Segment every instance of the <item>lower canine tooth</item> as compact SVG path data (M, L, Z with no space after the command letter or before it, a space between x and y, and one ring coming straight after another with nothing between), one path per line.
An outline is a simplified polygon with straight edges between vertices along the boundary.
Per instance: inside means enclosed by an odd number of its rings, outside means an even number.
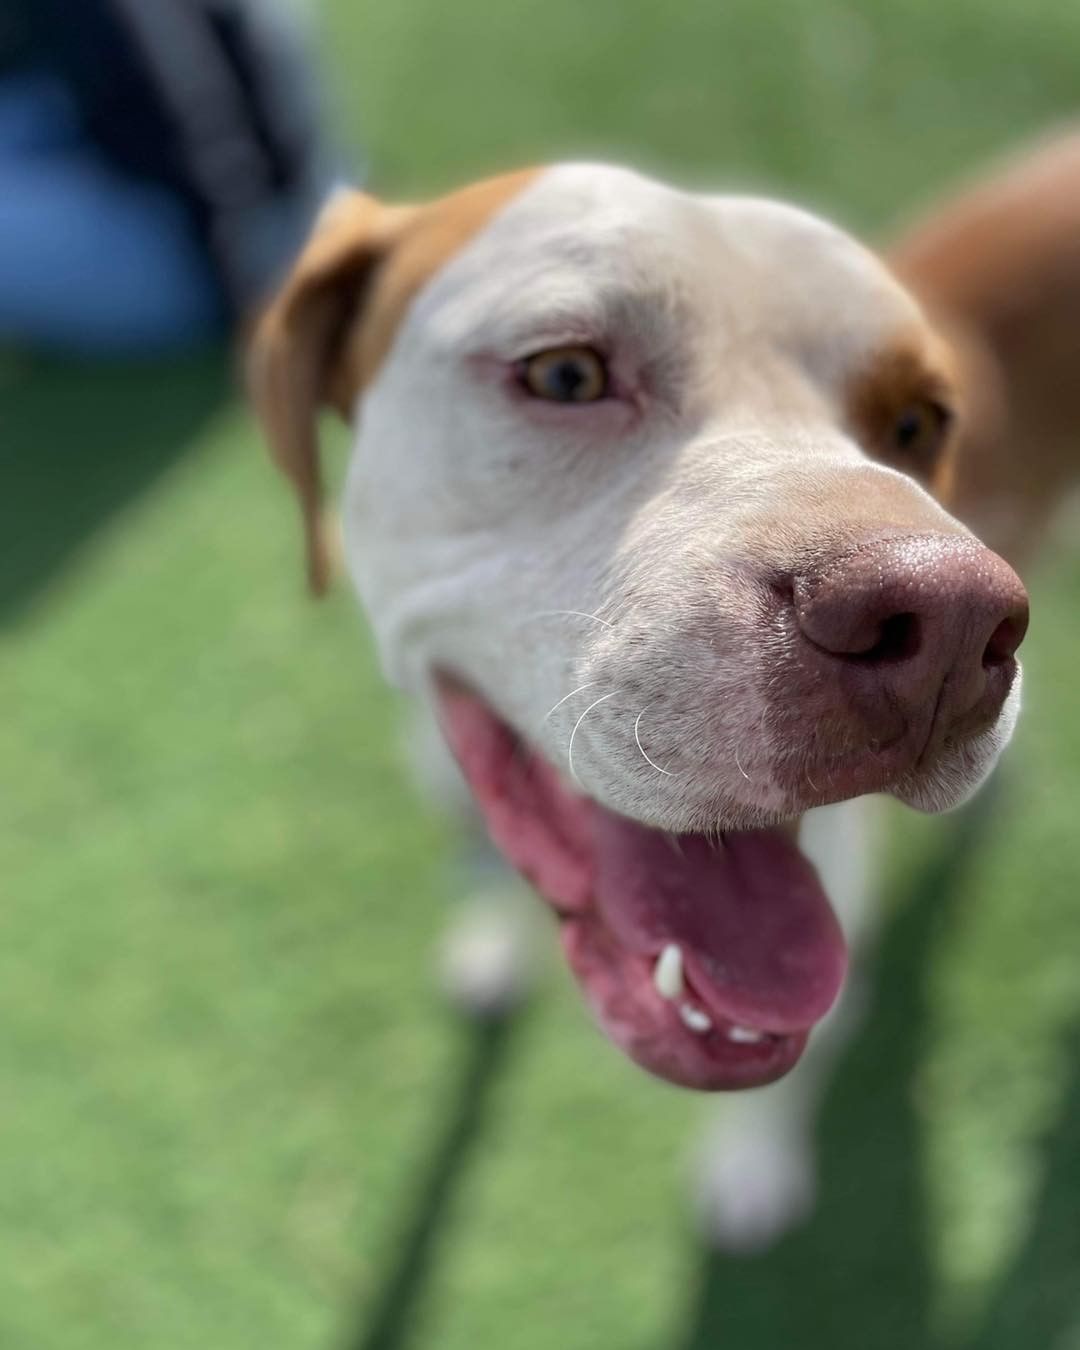
M737 1025L733 1025L725 1032L727 1039L740 1044L757 1044L765 1039L764 1033L745 1027Z
M703 1034L712 1029L713 1023L706 1013L686 1003L680 1005L678 1010L681 1019L688 1028L696 1033Z
M684 986L682 953L678 945L670 942L662 950L656 962L653 973L653 979L656 989L664 999L671 1001L680 997L683 992Z

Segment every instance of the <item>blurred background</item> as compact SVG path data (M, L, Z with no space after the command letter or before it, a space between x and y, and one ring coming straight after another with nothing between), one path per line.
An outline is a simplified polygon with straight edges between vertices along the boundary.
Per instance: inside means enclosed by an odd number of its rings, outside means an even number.
M885 927L869 1023L833 1085L823 1120L823 1199L811 1224L763 1258L712 1258L693 1235L684 1188L686 1152L708 1104L638 1074L595 1033L559 966L515 1022L488 1032L462 1025L441 1004L430 969L454 884L451 837L419 807L398 760L398 708L377 677L364 629L343 586L318 607L304 599L295 511L231 382L228 327L247 293L218 250L207 310L149 334L26 334L0 320L0 892L0 1345L38 1350L513 1348L517 1350L770 1350L782 1344L845 1350L1076 1350L1080 1345L1080 929L1078 548L1067 518L1033 574L1025 717L1004 771L974 809L941 822L896 813ZM757 186L818 207L878 239L984 159L1080 111L1080 7L1023 0L771 0L660 6L650 1L321 0L303 7L315 61L310 83L329 128L316 146L280 133L298 168L279 182L284 221L246 285L266 280L320 187L341 165L381 195L425 195L511 164L582 155L621 159L688 184ZM29 51L13 0L0 0L0 101ZM24 198L4 182L0 142L0 241ZM339 473L345 438L331 430L331 462Z

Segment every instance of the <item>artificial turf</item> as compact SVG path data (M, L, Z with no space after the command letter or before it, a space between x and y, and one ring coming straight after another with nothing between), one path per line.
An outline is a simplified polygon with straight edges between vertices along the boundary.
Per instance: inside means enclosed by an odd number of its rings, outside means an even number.
M1080 958L1080 719L1076 683L1080 554L1065 529L1034 577L1025 718L997 789L959 820L898 819L879 974L867 1032L845 1062L825 1112L823 1203L809 1228L757 1262L709 1259L693 1240L681 1186L686 1148L705 1105L634 1072L595 1033L557 966L528 1012L501 1033L477 1033L449 1017L435 993L429 963L453 884L449 835L420 808L398 763L396 703L380 683L367 639L343 588L319 607L303 599L294 513L214 353L184 361L105 370L18 359L0 362L0 701L0 1345L5 1350L387 1350L391 1347L533 1350L1075 1350L1080 1344ZM982 156L1071 114L1079 93L1080 8L1006 0L656 4L653 0L534 0L491 7L476 0L336 0L321 12L330 104L346 144L363 148L369 184L390 194L436 190L488 169L555 156L605 155L656 168L687 183L754 184L825 206L856 227L880 232Z

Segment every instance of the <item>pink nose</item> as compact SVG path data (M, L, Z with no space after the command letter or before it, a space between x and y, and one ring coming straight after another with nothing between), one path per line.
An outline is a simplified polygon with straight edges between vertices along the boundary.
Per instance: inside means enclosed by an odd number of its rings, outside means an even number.
M898 716L906 722L929 708L943 736L960 721L990 722L998 714L1016 673L1014 656L1028 625L1028 600L1022 583L1006 562L970 536L928 533L873 540L840 554L794 580L793 595L796 619L807 644L801 662L839 674L870 727L886 733Z

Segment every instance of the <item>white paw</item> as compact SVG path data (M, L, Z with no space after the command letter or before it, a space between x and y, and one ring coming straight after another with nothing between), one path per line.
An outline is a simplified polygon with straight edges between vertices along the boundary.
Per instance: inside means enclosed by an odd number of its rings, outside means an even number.
M442 944L439 960L440 984L447 997L468 1015L478 1017L497 1017L509 1013L525 999L535 982L536 968L534 928L518 897L496 892L460 902Z
M761 1253L807 1218L813 1208L816 1194L815 1166L809 1142L796 1132L741 1128L751 1122L740 1122L740 1129L715 1129L699 1157L693 1182L693 1201L700 1230L705 1242L719 1250L739 1254Z

